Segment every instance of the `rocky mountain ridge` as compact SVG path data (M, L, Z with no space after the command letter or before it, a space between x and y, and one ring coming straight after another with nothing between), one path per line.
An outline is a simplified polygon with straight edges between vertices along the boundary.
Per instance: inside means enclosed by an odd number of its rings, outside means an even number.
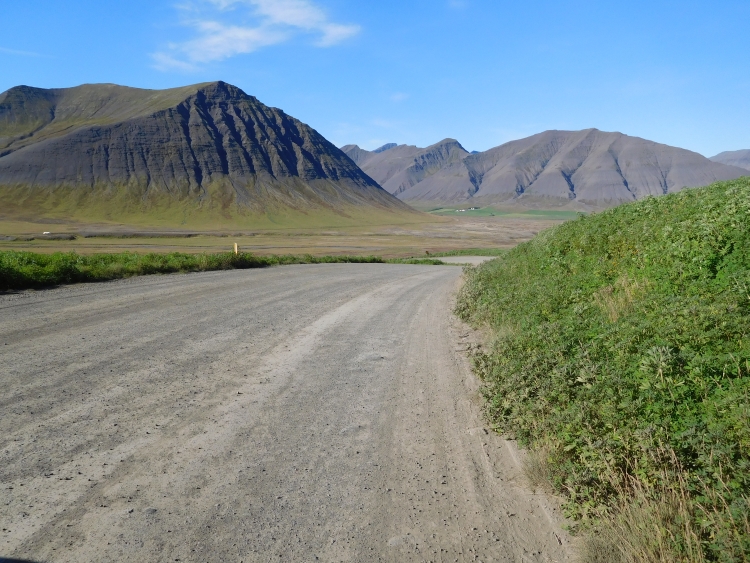
M750 170L750 149L745 150L729 151L723 152L710 158L712 161L727 165L734 166Z
M71 194L76 197L96 195L98 199L130 194L134 200L172 199L204 206L212 205L230 213L261 213L293 209L304 213L320 209L340 214L348 207L374 207L381 211L409 213L409 208L389 194L314 129L278 109L266 106L234 86L221 81L162 91L144 90L113 85L85 85L73 88L48 90L22 86L0 93L0 198L18 200L26 197L38 202L42 193L57 199Z
M348 155L361 168L389 192L398 196L453 163L459 162L471 154L464 149L457 140L449 138L423 149L414 146L391 143L373 151L366 151L355 145L349 145L342 147L342 151Z
M712 161L694 152L619 133L589 129L580 131L548 131L508 143L480 153L467 153L456 140L448 139L425 149L403 145L375 154L350 144L341 149L387 190L407 202L438 205L472 203L483 205L524 205L535 207L576 205L603 208L653 195L659 195L747 175L745 169Z

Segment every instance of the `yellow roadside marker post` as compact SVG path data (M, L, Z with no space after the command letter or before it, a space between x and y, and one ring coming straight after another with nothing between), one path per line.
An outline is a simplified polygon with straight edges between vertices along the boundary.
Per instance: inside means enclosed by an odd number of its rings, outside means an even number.
M234 254L237 255L238 255L239 252L238 245L235 241L234 246Z

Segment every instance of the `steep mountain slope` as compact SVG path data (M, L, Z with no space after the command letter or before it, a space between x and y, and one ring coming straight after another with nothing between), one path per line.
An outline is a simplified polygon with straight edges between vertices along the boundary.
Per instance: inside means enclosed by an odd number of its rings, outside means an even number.
M387 143L371 152L378 153L383 152L392 148L398 147L397 143Z
M649 195L660 195L677 191L685 187L703 186L719 180L733 179L745 175L746 171L710 161L697 153L622 134L589 129L581 131L549 131L508 143L482 153L466 157L460 164L448 167L399 195L404 200L424 199L456 203L468 198L483 203L563 204L573 201L601 207L639 199Z
M4 212L60 214L75 209L78 216L104 215L112 220L124 214L152 213L197 216L208 213L227 219L256 215L321 212L343 216L353 211L410 213L409 208L382 189L339 150L309 126L221 81L156 92L113 85L86 85L73 88L46 90L21 86L0 94L0 202Z
M607 207L653 195L659 195L678 191L685 187L703 186L716 181L733 179L748 174L745 169L710 161L697 153L622 134L589 129L581 131L549 131L508 143L481 153L469 154L455 141L446 140L425 150L403 145L378 154L369 153L351 145L343 148L369 175L402 200L422 204L461 204L468 202L483 205L487 204L541 206L579 205L597 207Z
M713 161L724 164L738 167L750 170L750 149L747 150L725 151L709 159Z
M374 179L390 193L398 195L428 178L451 164L459 162L470 154L454 139L447 139L423 149L414 146L389 144L371 152L363 150L356 145L347 145L341 149L370 176Z
M359 166L371 156L373 152L362 149L357 145L346 145L340 148L349 158Z

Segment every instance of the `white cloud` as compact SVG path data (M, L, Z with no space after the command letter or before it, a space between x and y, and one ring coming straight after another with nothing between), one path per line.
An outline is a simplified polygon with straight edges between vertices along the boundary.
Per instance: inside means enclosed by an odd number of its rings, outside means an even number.
M328 21L322 10L307 0L234 0L231 4L243 3L254 6L257 13L267 18L272 23L283 24L308 29L324 26ZM228 4L227 0L211 0L215 3Z
M252 52L262 47L282 42L288 37L284 32L266 27L260 27L254 28L222 24L214 21L202 21L195 24L200 34L197 38L184 43L178 47L195 63L202 63L220 60L239 54Z
M356 25L346 25L327 23L319 29L323 34L319 41L316 44L321 47L328 47L341 42L359 33L360 27Z
M404 101L409 98L409 94L401 92L396 92L390 96L391 101L398 102Z
M37 57L42 57L43 55L34 52L18 50L0 47L0 53L22 56Z
M314 45L321 47L329 47L356 35L361 29L356 25L347 25L331 22L323 10L309 0L203 0L202 2L182 5L180 9L194 17L183 20L183 25L194 28L196 37L183 42L169 44L166 49L153 54L154 66L161 70L178 70L189 71L195 69L201 64L222 60L239 54L250 53L259 49L287 41L297 33L304 32L317 35ZM236 21L249 16L253 21L252 25L222 23L229 17L228 12L232 12L232 19ZM205 17L205 9L209 5L212 9L211 18Z
M163 52L151 53L151 57L154 63L153 65L156 69L164 71L177 70L188 72L190 72L197 69L196 65L177 59L170 54Z

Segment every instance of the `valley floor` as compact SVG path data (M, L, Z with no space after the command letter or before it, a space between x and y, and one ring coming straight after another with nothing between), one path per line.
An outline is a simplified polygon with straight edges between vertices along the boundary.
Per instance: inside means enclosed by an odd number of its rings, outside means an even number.
M562 222L560 217L530 216L464 217L436 218L411 224L323 229L291 229L271 231L218 232L166 230L157 231L121 226L92 225L88 226L17 223L0 220L0 250L25 250L38 252L75 251L81 254L130 251L141 252L184 252L191 253L230 251L235 241L243 251L259 254L370 255L389 257L421 256L428 252L440 252L470 248L509 248L532 238L537 232ZM47 240L42 232L76 234L76 240ZM97 236L84 238L81 234Z
M0 296L0 480L2 484L0 556L59 562L98 561L571 561L569 542L554 503L525 489L516 448L485 428L479 415L481 401L464 352L472 336L449 312L462 271L457 267L350 264L331 264L140 278Z

